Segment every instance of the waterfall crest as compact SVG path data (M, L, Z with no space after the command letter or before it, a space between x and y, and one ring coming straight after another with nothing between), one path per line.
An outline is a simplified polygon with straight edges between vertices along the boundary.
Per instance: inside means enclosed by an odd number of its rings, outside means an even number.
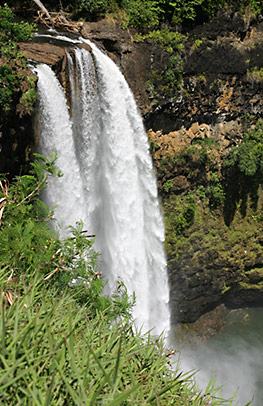
M58 165L64 174L61 179L53 181L47 190L46 201L55 207L55 216L59 223L64 227L82 219L90 234L95 234L95 249L101 253L101 266L104 277L108 282L108 293L114 292L118 279L124 282L130 295L135 291L136 301L133 314L138 326L145 331L152 329L155 334L169 331L170 318L169 309L169 293L165 254L163 249L164 227L158 202L157 189L147 137L133 96L122 74L114 63L92 43L82 40L88 43L92 49L92 55L86 49L76 48L68 54L68 61L71 92L71 118L66 102L66 98L63 90L51 69L45 65L39 65L36 69L40 102L39 115L39 138L41 152L45 154L58 150Z

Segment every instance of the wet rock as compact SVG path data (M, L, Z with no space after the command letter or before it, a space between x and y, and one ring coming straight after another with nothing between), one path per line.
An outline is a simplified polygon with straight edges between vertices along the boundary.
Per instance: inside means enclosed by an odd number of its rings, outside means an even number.
M47 43L20 43L19 47L22 54L26 55L30 59L38 62L47 64L56 70L60 66L65 55L65 48L61 46L56 45Z

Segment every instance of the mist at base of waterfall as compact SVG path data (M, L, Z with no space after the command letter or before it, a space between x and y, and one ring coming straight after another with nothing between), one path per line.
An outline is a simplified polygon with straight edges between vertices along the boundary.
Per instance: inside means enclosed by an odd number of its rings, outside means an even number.
M252 401L251 406L262 406L263 402L263 376L262 372L263 366L263 308L250 308L230 311L223 331L213 337L203 344L201 344L194 349L189 349L186 345L180 354L180 361L181 369L185 371L192 370L197 371L195 378L196 382L200 389L205 389L211 378L215 377L216 387L222 386L222 397L229 400L236 392L235 404L243 406Z

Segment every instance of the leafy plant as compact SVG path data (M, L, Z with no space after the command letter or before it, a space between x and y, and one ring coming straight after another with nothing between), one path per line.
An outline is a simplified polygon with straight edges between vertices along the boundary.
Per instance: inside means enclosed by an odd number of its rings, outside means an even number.
M166 201L164 206L166 215L166 228L169 232L169 235L175 233L177 236L182 234L189 228L193 225L195 217L196 207L195 197L189 194L190 195L183 196L180 197L180 201L175 198L177 197L173 197L168 201Z
M223 205L225 200L225 195L224 188L218 177L217 173L211 171L210 176L210 181L206 191L206 194L209 199L209 201L210 207L215 208L219 207Z
M164 92L167 95L173 95L181 86L183 67L183 62L179 52L184 48L183 41L186 37L178 32L172 31L167 27L158 30L153 30L144 35L138 34L136 35L135 40L139 42L146 40L160 45L164 50L170 54L169 61L169 65L165 71L163 72L153 70L150 74L149 78L146 83L146 86L152 90L153 96Z
M4 6L0 6L0 58L2 59L0 69L0 108L7 110L9 109L15 89L20 86L25 79L23 75L18 71L25 67L26 63L26 58L21 55L17 43L19 41L27 41L33 38L33 32L36 28L36 26L23 22L15 23L15 16L6 4Z
M171 368L170 359L174 352L165 348L161 338L152 339L149 335L143 336L134 332L134 328L128 318L111 324L104 312L91 313L88 306L78 306L75 297L66 292L62 295L55 290L35 281L25 289L26 293L11 305L0 305L0 331L1 351L0 374L0 403L12 406L19 404L36 406L87 405L94 406L104 404L109 406L142 405L204 406L208 404L212 406L223 404L216 396L217 389L209 384L204 394L195 388L191 379L193 374L179 372L178 366Z
M196 39L194 42L194 48L197 49L198 48L203 44L204 40L205 39Z
M201 8L202 12L207 14L209 18L210 17L214 16L219 10L228 8L233 11L238 12L244 15L251 14L252 16L256 16L262 12L262 2L259 0L218 0L216 3L212 0L207 0L202 3Z
M127 17L125 25L127 27L129 26L139 28L140 30L152 28L159 25L159 11L156 0L145 0L147 1L139 0L123 0L121 3L122 7L125 10Z
M233 149L229 153L224 160L223 165L225 169L229 169L235 166L237 167L241 174L251 177L257 174L259 175L263 173L263 167L262 163L263 153L263 120L258 120L256 127L249 132L245 134L243 141L240 145Z
M209 154L208 152L205 144L198 144L202 147L200 148L199 148L194 144L185 150L181 150L180 156L186 160L187 161L192 161L199 165L207 165L210 161Z
M169 193L170 189L173 187L174 183L175 182L171 179L168 180L164 183L163 188L166 193Z
M248 197L250 197L252 206L256 210L259 195L258 193L259 187L262 183L263 165L262 166L263 150L263 123L261 119L259 119L255 127L245 134L241 144L233 148L225 158L223 162L223 172L225 180L224 183L227 196L226 198L225 215L226 223L230 225L237 207L240 206L241 213L245 217L248 203Z
M77 0L76 5L77 8L82 14L90 19L97 19L103 17L106 13L108 9L110 1L106 0Z
M144 35L138 34L136 35L135 39L138 43L139 42L146 40L146 39L153 43L155 43L160 44L163 49L169 53L173 53L175 51L180 51L184 48L182 42L186 37L180 33L175 31L172 31L167 27L164 28L150 31L149 33Z
M26 113L30 114L32 112L38 97L37 90L36 92L35 88L29 88L22 96L20 99L20 103L24 106Z
M204 0L190 0L186 1L182 0L177 0L169 3L172 10L172 22L175 24L181 23L185 20L194 20L196 16L196 7L202 4Z
M247 70L247 80L253 84L256 83L263 83L263 67L260 68L256 67L255 67L250 70Z

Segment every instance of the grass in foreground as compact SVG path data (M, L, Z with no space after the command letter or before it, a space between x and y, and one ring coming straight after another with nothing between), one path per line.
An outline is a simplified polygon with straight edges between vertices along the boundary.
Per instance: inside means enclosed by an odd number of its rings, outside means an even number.
M0 405L30 405L34 406L61 405L105 405L109 406L128 405L176 405L181 406L222 405L223 401L214 397L213 387L208 388L205 394L201 394L193 386L190 374L183 374L171 365L168 352L163 345L161 339L151 338L149 334L143 337L136 333L129 319L125 317L118 321L114 321L107 315L107 311L94 311L85 306L80 306L73 295L66 291L62 294L36 280L27 289L25 286L23 297L17 297L11 306L5 298L7 291L2 295L0 327Z

